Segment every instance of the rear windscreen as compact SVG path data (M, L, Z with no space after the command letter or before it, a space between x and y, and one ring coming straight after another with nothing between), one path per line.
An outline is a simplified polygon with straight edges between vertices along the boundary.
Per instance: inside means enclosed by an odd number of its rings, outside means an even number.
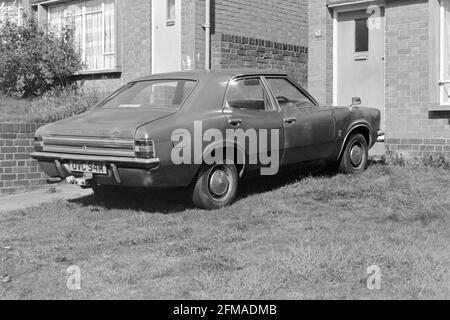
M196 81L190 80L149 80L129 83L123 87L111 96L101 103L98 107L103 108L147 108L170 109L178 109L186 98L196 85Z

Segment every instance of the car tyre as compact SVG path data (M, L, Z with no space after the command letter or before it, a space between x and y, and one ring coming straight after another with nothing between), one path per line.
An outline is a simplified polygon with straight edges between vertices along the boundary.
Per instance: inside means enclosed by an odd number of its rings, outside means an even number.
M351 136L346 144L344 151L341 157L339 167L339 172L347 174L357 174L362 172L367 169L368 163L368 155L369 151L368 144L365 138L362 134L355 134Z
M235 199L237 194L239 178L236 166L233 164L225 164L221 165L203 166L193 186L192 198L194 205L202 209L211 210L221 208L230 205Z

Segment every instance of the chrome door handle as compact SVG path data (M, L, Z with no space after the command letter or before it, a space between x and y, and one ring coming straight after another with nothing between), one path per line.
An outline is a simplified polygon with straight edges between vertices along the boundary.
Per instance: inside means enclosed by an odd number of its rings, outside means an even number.
M238 126L242 124L242 120L240 119L231 119L230 121L229 119L229 124L233 126Z
M298 120L294 117L289 117L291 118L286 118L285 117L284 122L288 124L293 124Z

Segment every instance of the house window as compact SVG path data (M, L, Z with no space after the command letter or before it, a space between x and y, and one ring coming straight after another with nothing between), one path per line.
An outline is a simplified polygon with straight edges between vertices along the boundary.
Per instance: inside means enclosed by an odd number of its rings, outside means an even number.
M54 29L56 32L60 32L65 25L74 28L74 41L81 54L83 65L83 70L90 71L114 69L116 65L116 55L115 44L116 40L115 15L115 0L88 0L83 1L52 6L48 8L48 21L49 27Z
M369 38L368 19L366 18L362 19L356 19L355 22L355 52L365 52L369 51Z
M170 21L175 21L176 17L175 0L167 0L167 20Z
M20 0L16 0L7 4L4 2L0 2L0 24L8 20L16 23L19 25L23 24L22 23L23 13L23 8Z

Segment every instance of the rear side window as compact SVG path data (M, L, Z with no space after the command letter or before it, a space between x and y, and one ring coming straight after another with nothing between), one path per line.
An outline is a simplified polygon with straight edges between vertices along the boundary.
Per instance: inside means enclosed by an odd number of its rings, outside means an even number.
M126 85L121 89L106 100L98 107L105 108L139 108L178 109L187 96L188 96L195 86L196 82L192 80L153 80L151 81L145 81L133 82Z
M268 101L267 95L263 88L262 83L260 78L253 78L249 79L243 79L233 80L230 84L227 97L227 101L229 106L233 108L239 108L252 110L261 111L267 110L269 106Z
M274 94L279 105L281 109L285 109L294 107L301 108L315 107L315 104L295 86L291 82L285 78L266 78L267 81L271 89Z

